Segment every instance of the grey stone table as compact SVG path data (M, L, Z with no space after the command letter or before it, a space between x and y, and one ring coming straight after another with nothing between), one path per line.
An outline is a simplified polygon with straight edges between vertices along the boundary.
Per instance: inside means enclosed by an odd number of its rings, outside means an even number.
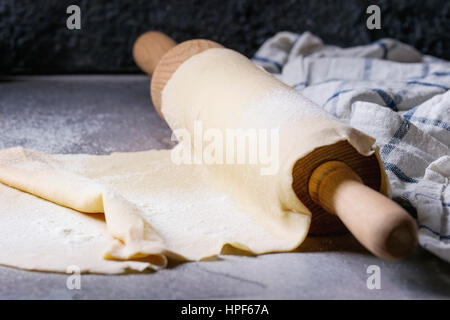
M296 252L258 256L224 255L213 261L177 264L156 273L136 273L117 276L82 275L80 290L69 290L66 286L67 275L26 271L0 266L0 298L6 299L230 299L409 299L450 298L450 265L419 248L411 257L399 262L388 262L380 260L367 253L351 236L330 238L309 238ZM172 145L169 129L154 111L149 98L149 79L143 76L98 76L17 77L0 79L0 149L19 145L51 153L80 153L105 154L115 151L136 151L154 148L167 148ZM367 286L367 268L371 265L379 265L381 277L381 288L369 290Z

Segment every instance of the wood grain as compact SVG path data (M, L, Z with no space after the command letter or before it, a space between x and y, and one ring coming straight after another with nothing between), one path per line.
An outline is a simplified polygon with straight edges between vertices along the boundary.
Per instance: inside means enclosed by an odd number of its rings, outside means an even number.
M311 199L308 189L308 181L314 170L322 163L333 160L339 160L344 162L350 166L358 175L366 185L375 190L380 190L381 186L381 173L377 158L373 155L367 157L360 154L346 141L341 141L334 144L318 148L296 162L293 168L293 182L292 186L297 196L302 202L312 213L312 221L309 233L311 235L328 235L341 234L349 232L337 216L329 213Z

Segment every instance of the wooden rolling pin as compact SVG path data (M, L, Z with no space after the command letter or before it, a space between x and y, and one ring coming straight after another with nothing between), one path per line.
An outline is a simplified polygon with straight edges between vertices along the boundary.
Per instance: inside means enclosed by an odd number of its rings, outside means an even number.
M373 254L384 259L397 259L407 255L417 246L417 227L415 222L403 208L379 192L381 183L380 164L376 156L362 156L347 142L343 141L330 146L318 148L305 157L297 161L293 170L293 189L299 198L312 213L310 233L319 235L340 233L346 228ZM171 39L160 32L147 32L137 39L133 48L133 55L137 64L143 71L152 76L151 87L151 95L155 109L164 120L161 110L161 93L171 76L183 62L195 55L211 48L222 48L220 44L204 39L186 41L178 45Z

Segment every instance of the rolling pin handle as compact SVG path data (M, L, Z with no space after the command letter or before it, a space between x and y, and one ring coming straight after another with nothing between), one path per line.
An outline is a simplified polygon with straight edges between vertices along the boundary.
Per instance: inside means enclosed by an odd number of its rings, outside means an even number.
M148 74L148 75L152 75L155 70L158 63L164 55L164 54L177 45L175 41L166 35L160 32L156 31L149 31L139 36L135 42L133 46L133 56L134 60L141 70Z
M338 215L341 220L356 238L371 252L384 259L398 259L407 255L417 246L417 227L415 222L403 208L385 196L363 184L362 180L351 168L341 161L328 161L318 166L313 172L309 180L308 187L309 194L312 200L321 206L329 213Z

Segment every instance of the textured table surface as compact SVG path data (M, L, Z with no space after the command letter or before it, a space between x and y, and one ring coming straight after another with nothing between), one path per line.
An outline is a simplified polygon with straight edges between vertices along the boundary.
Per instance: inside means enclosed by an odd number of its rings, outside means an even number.
M295 253L271 254L256 257L248 256L224 255L213 261L177 264L156 273L136 273L117 276L81 275L81 290L69 290L66 286L68 275L26 271L0 266L0 298L5 299L237 299L383 299L450 298L450 265L419 248L408 258L400 262L386 262L371 256L350 236L330 238L309 238ZM143 76L72 76L13 78L0 79L0 149L19 145L51 153L76 153L107 154L114 151L136 151L154 148L167 148L171 146L170 131L153 109L149 96L149 79ZM371 265L379 266L381 274L381 289L367 289L367 268Z

